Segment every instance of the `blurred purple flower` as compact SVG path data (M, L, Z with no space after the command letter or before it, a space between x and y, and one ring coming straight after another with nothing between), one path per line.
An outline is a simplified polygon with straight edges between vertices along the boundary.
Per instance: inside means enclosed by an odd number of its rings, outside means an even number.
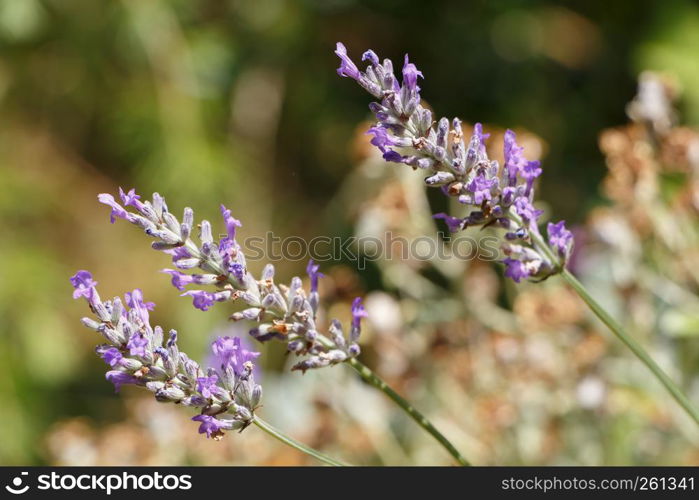
M547 232L550 246L556 249L561 256L565 256L569 255L572 248L573 240L573 235L565 226L565 221L560 221L557 223L548 223L547 228Z
M464 220L463 219L451 216L445 213L440 213L433 215L433 219L442 219L447 225L451 233L452 232L456 232L460 231L463 227Z
M526 161L523 156L523 152L524 148L517 145L515 132L514 131L507 129L504 135L504 150L505 168L508 174L509 184L511 186L515 186L517 175L520 171L523 164Z
M351 307L352 321L352 327L359 329L361 325L361 318L367 318L368 314L361 302L363 301L360 297L356 297L353 302Z
M502 261L506 266L505 272L505 276L510 278L519 283L522 279L526 279L530 276L529 272L521 261L514 259L510 258L506 258Z
M514 206L517 213L525 222L536 222L537 218L544 212L541 210L537 210L526 197L522 196L515 200Z

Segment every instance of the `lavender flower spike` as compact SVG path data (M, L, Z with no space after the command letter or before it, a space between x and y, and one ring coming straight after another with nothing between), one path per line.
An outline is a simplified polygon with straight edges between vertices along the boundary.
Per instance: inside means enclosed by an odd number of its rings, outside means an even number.
M214 240L212 225L207 221L201 221L198 242L193 239L192 228L196 227L192 210L185 207L182 223L168 209L165 200L155 192L151 201L140 201L140 196L131 189L126 195L120 188L120 195L125 206L134 208L136 212L128 211L120 205L115 209L126 214L122 218L144 230L153 240L152 247L169 255L176 269L164 269L163 273L170 274L172 283L184 296L191 297L194 308L207 311L218 302L243 301L247 307L231 316L232 320L252 320L258 324L249 333L260 342L275 339L286 342L290 352L308 357L295 365L294 369L303 370L332 365L350 360L360 353L355 337L348 342L334 330L324 335L317 331L316 318L320 301L318 291L319 278L323 276L318 265L311 260L306 268L310 279L310 291L304 291L300 278L294 277L288 285L275 283L273 265L267 265L258 280L247 269L245 255L235 239L237 229L242 225L224 205L220 207L227 234L218 241ZM78 288L77 294L91 294L94 287L81 276L75 278ZM125 339L133 353L139 353L143 342L139 337ZM132 307L137 310L143 322L148 324L147 305L141 306L138 300ZM241 361L232 360L231 369L240 375L241 365L253 360L255 356ZM98 199L114 209L111 195L101 194ZM225 343L212 346L218 356L228 349Z
M144 301L140 290L135 290L126 297L127 310L118 297L102 303L97 297L96 291L86 293L85 290L93 290L96 283L88 271L80 271L70 279L76 291L76 298L85 297L95 312L97 303L105 313L97 315L97 319L82 322L102 335L106 343L100 344L96 350L110 368L106 375L107 380L112 382L117 393L125 385L143 386L152 392L158 401L176 403L196 408L201 412L192 419L201 423L198 431L214 439L221 439L225 430L244 429L253 422L255 409L260 405L261 387L254 382L253 361L260 354L240 349L240 339L220 338L213 345L233 345L235 353L228 358L235 360L209 369L206 373L177 347L177 334L173 329L168 340L164 341L162 328L150 326L147 311L155 305ZM231 419L218 418L226 413Z
M464 216L436 214L435 218L444 219L452 233L473 226L490 226L507 229L502 248L505 255L506 276L518 282L526 278L543 279L564 269L571 253L572 235L555 224L549 232L548 248L539 231L538 219L542 212L534 207L534 181L543 172L538 161L530 161L525 158L523 148L517 144L515 132L508 130L504 137L504 165L489 159L484 142L488 137L477 122L469 139L465 139L460 119L441 118L435 125L431 112L420 104L418 78L423 76L405 55L402 84L398 85L390 59L379 64L379 58L372 50L362 59L368 61L368 67L362 72L351 60L344 45L337 43L345 77L350 67L353 78L377 100L369 105L377 122L368 130L373 136L371 143L378 148L386 161L406 164L426 172L425 183L431 187L440 187L447 196L455 197L467 210ZM512 241L517 241L516 247L508 247Z
M288 351L304 358L293 366L292 370L306 371L347 362L368 382L390 395L395 393L368 368L355 359L361 353L357 341L360 334L360 320L365 314L359 302L355 301L351 331L348 340L339 321L333 320L326 333L318 331L316 316L319 302L317 284L320 273L315 263L309 263L308 269L311 279L311 291L305 291L300 277L294 277L289 284L276 283L274 266L267 264L258 280L247 270L245 256L235 240L235 231L239 225L226 208L221 208L228 235L215 242L211 224L205 220L195 225L193 210L185 207L181 223L170 211L163 198L154 192L152 201L141 202L133 190L128 195L136 212L127 210L124 219L140 228L153 239L152 247L169 255L176 270L164 270L173 277L173 284L179 288L190 285L213 286L215 290L187 290L184 295L192 296L195 307L206 310L216 302L243 301L247 306L230 316L232 320L254 321L258 324L248 333L259 341L277 339L286 343ZM216 440L229 425L226 420L215 418L218 414L228 411L234 417L230 428L243 428L253 422L279 438L279 432L252 416L261 396L261 388L252 382L254 353L234 348L228 360L222 361L228 354L229 341L223 339L214 343L217 368L204 372L178 352L174 334L164 347L162 329L143 328L154 340L144 347L144 360L135 359L140 353L126 355L126 345L137 328L127 327L128 332L122 332L88 318L83 318L84 325L102 332L111 343L106 347L117 347L124 358L118 363L126 372L137 370L144 363L150 363L140 377L158 377L146 383L160 401L179 401L186 405L202 407L199 431ZM401 398L392 397L416 422L439 441L460 464L469 464L455 448L420 413ZM367 58L377 65L373 78L380 73L384 87L398 91L400 87L393 77L391 62L387 60L380 66L375 55L368 54ZM357 81L376 96L383 92L373 79L360 74ZM338 463L285 438L284 442L333 465ZM417 89L409 84L403 100L418 104ZM185 390L179 386L165 385L185 369ZM102 321L110 321L111 314L103 304L104 313L92 307ZM115 210L114 203L104 194L98 198ZM344 72L352 72L352 66L343 59ZM144 317L132 311L128 315L144 322ZM345 47L338 46L338 55L346 55ZM198 241L194 241L193 230L199 228ZM196 268L203 270L203 275L190 272ZM117 204L119 213L126 209ZM217 378L215 384L211 377L215 374Z

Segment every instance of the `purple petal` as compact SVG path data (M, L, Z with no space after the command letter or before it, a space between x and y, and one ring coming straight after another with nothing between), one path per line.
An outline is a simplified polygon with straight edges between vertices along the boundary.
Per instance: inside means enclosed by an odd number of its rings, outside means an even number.
M411 91L419 91L420 89L417 85L417 77L423 77L424 79L422 72L419 71L414 64L410 63L407 53L405 56L403 70L403 85Z
M357 67L349 57L348 57L346 48L341 42L337 42L336 47L335 53L341 60L340 66L337 70L338 75L345 77L350 77L356 80L358 80L360 76L360 73Z

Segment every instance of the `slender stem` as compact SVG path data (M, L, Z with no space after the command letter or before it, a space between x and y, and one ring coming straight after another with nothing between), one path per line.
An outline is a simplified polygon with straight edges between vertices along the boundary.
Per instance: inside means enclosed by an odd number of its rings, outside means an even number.
M353 368L354 368L365 381L382 391L392 400L402 408L413 420L430 434L445 448L460 465L465 466L471 465L460 453L444 435L439 432L429 420L406 400L397 393L372 371L366 366L354 358L350 358L347 362Z
M460 465L467 466L471 465L444 435L440 433L428 419L395 391L383 380L365 365L354 358L349 358L345 362L358 372L361 377L367 382L383 392L412 418L417 423L437 440L456 460ZM335 344L329 339L323 335L318 335L317 339L323 346L331 348L336 348Z
M634 338L627 334L619 323L609 315L599 303L591 296L583 285L567 270L563 270L562 274L564 278L597 316L651 371L692 419L699 425L699 411L694 407L687 397L670 377L662 370L652 358Z
M286 435L279 430L275 428L265 421L256 416L255 415L253 423L258 427L268 434L272 436L287 445L292 447L329 465L336 466L347 466L348 464L341 462L327 456L316 450L305 445Z
M687 397L677 385L660 367L639 343L623 329L623 328L589 293L582 283L565 268L561 272L563 277L601 321L611 330L613 334L633 352L640 361L644 363L678 403L695 422L699 425L699 411L695 408ZM539 249L543 251L552 262L557 263L559 260L538 232L531 231L530 236Z

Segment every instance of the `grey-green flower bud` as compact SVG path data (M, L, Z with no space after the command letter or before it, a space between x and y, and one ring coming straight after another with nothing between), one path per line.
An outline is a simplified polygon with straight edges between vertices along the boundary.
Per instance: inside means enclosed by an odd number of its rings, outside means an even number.
M167 386L155 392L155 396L158 401L165 402L174 402L182 400L185 396L185 393L180 388L173 386Z

